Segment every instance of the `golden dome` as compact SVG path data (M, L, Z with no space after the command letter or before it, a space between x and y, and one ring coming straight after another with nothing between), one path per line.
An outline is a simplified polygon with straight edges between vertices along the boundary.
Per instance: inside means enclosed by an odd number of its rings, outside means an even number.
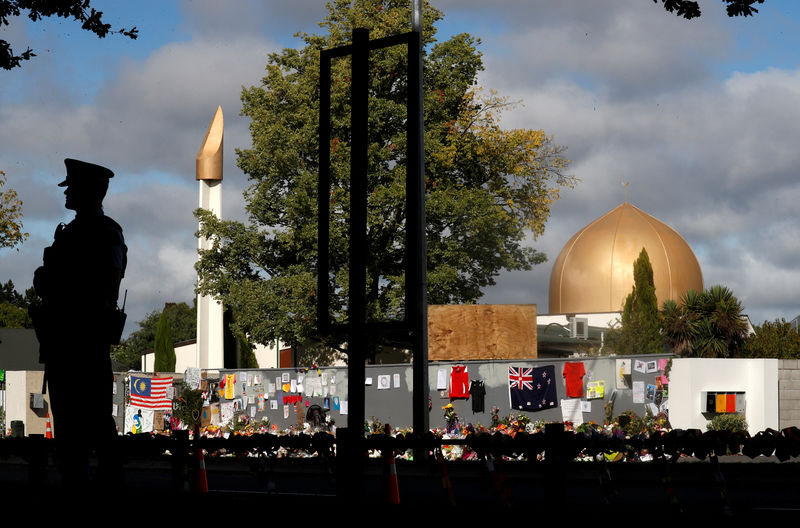
M688 244L675 230L629 203L623 203L577 232L562 249L551 272L549 295L549 310L552 314L606 312L621 311L626 297L633 289L633 264L644 246L652 265L657 299L660 307L668 298L678 300L687 289L701 291L703 287L702 273L698 261Z

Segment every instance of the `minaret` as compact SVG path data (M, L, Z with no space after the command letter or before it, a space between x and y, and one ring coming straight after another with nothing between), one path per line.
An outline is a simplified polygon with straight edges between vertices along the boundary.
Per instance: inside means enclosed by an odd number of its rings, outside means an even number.
M221 106L216 111L209 126L203 143L196 157L196 178L199 183L199 207L210 211L219 218L221 217L221 187L223 176L223 136L224 124ZM223 308L221 303L208 296L197 295L197 351L196 366L205 369L216 369L224 367L223 317ZM210 249L212 243L203 237L199 237L198 248L202 250Z

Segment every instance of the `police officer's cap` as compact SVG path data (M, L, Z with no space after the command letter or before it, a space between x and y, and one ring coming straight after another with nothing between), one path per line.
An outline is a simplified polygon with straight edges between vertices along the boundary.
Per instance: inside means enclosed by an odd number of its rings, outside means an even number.
M68 158L64 160L67 172L65 180L58 184L58 186L65 187L78 181L85 183L98 182L96 183L107 182L108 179L113 178L114 174L110 169L94 164L78 160Z

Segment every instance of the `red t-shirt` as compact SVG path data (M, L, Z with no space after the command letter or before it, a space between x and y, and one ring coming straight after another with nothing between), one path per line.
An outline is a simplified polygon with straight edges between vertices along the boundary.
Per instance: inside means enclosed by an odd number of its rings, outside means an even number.
M457 365L452 367L451 372L451 376L449 396L451 399L456 398L469 398L469 382L467 366L463 365Z
M566 362L564 365L563 375L566 381L566 397L572 397L579 398L583 396L583 382L582 380L585 374L585 369L582 362Z

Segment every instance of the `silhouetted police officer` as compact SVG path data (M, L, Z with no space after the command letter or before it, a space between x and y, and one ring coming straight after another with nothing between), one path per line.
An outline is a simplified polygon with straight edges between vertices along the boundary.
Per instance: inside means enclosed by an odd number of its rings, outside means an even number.
M96 450L101 463L111 454L110 445L116 435L116 429L112 415L112 375L110 357L110 345L118 341L123 320L116 308L120 283L126 267L126 249L120 225L103 213L102 204L113 172L105 167L72 159L65 159L67 178L58 185L65 188L66 208L76 211L75 219L66 225L60 224L56 230L53 244L44 250L43 265L34 273L34 287L40 300L31 311L40 347L40 359L45 365L45 375L50 395L60 468L65 480L80 482L86 480L90 451Z

